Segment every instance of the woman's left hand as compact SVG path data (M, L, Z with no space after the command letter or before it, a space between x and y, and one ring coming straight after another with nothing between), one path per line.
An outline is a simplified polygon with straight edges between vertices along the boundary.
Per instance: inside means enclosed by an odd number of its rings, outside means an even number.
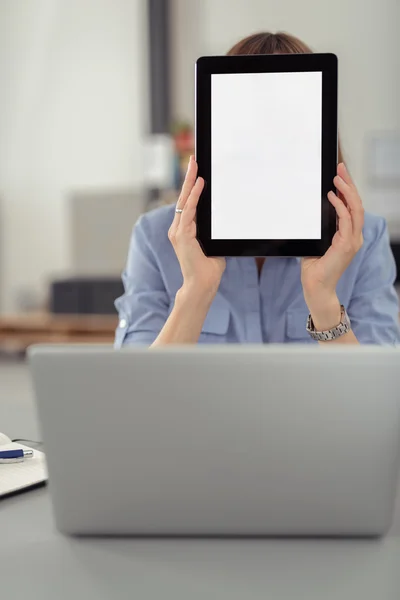
M337 175L333 182L339 194L329 191L328 198L335 209L338 217L338 229L333 238L332 244L323 257L319 258L302 258L301 278L305 300L310 311L315 328L320 331L330 329L340 323L340 305L336 292L336 287L340 278L363 244L363 237L364 211L361 199L355 186L344 164L340 163L337 169Z

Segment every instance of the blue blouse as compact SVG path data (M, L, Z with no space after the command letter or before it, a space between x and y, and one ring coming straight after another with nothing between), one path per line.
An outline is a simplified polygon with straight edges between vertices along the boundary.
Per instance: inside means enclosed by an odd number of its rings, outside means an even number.
M306 322L309 311L304 300L300 278L300 260L295 258L266 258L259 278L254 258L227 258L227 265L216 296L205 320L200 337L199 343L315 343L306 332ZM115 347L119 348L125 344L150 344L157 338L173 307L175 296L183 282L179 264L168 238L168 230L173 219L175 206L165 206L141 216L133 231L126 268L123 274L125 294L115 301L119 316L119 325L116 332ZM337 292L340 302L346 307L355 335L361 344L396 344L400 341L398 297L393 285L396 275L385 219L366 213L364 229L364 244L338 283Z

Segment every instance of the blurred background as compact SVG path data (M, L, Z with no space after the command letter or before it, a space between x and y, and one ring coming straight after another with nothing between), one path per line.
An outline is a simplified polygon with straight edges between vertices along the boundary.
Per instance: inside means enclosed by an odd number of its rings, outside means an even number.
M194 62L200 55L224 54L238 39L260 30L284 30L301 38L316 51L337 53L339 60L339 107L340 133L345 159L361 192L366 209L387 217L396 258L400 239L400 43L398 35L400 1L393 0L197 0L0 0L0 353L21 355L31 342L112 341L117 319L112 302L123 292L119 277L124 267L132 227L141 213L162 203L174 201L188 155L193 151L194 95Z

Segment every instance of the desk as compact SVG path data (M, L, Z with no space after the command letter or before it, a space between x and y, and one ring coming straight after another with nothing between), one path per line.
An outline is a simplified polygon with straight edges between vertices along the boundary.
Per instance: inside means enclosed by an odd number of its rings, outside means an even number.
M118 315L66 315L46 313L26 313L28 314L8 315L0 316L0 349L10 352L24 352L31 344L64 344L97 343L112 344L114 340L115 330L118 324Z
M95 600L156 600L237 600L400 600L400 493L394 526L390 536L380 541L369 541L217 540L185 540L72 539L61 536L54 529L47 489L41 489L0 502L0 588L2 597L9 599L29 597L44 600ZM0 418L1 430L13 437L37 438L38 433L28 379L23 366L3 372L0 365ZM7 396L7 390L15 389L14 383L17 376L23 400Z

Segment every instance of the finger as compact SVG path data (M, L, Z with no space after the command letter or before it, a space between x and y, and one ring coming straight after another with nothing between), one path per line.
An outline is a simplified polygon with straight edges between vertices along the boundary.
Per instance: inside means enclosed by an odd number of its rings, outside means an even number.
M351 215L353 228L353 234L357 237L362 235L364 224L364 209L360 198L357 193L354 197L350 198L347 202L349 211Z
M350 186L354 186L354 183L344 163L343 162L338 164L337 170L337 174Z
M191 156L189 162L187 172L185 178L178 201L177 206L178 208L183 209L194 185L196 181L198 167L196 162L193 156Z
M343 196L348 209L350 212L352 220L353 232L355 236L361 235L364 224L364 211L361 199L354 185L350 185L343 180L340 176L335 176L334 183L336 187Z
M176 206L177 209L183 209L189 196L192 189L195 183L197 174L197 164L192 155L189 160L188 168L186 174L184 182L182 186L181 192ZM173 229L177 227L180 221L181 213L175 212L174 219L171 226Z
M185 208L181 216L180 225L184 227L191 224L195 220L196 212L197 207L199 199L204 188L204 180L202 177L198 177L186 203Z
M345 200L347 203L347 197L350 193L354 193L354 191L352 187L339 175L338 175L334 178L333 182L335 186L336 190L343 194Z
M333 192L331 190L328 194L328 198L331 203L334 207L336 211L338 218L338 225L339 231L343 238L350 240L353 236L353 232L352 219L349 211L342 200Z

